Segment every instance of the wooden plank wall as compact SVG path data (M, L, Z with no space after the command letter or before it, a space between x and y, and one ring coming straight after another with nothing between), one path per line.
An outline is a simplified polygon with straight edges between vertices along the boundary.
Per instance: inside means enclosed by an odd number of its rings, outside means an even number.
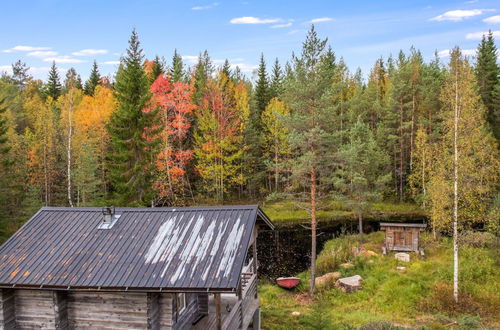
M68 310L67 299L68 295L67 292L57 291L52 291L53 299L53 305L55 320L55 329L68 329L69 325L68 318Z
M15 312L15 294L13 289L0 289L0 329L13 329L16 327Z
M159 299L159 310L160 308L159 323L160 329L172 329L173 321L173 295L166 293L161 293Z
M115 329L130 329L147 328L147 294L143 293L133 293L129 292L125 293L95 292L72 292L68 294L68 315L70 327L80 329L88 328Z
M55 313L53 303L53 291L35 290L15 290L15 303L17 327L23 329L31 329L35 328L40 329L55 329Z
M198 294L186 294L186 298L187 302L186 308L177 316L176 322L174 322L173 329L188 329L192 327L192 324L198 316Z

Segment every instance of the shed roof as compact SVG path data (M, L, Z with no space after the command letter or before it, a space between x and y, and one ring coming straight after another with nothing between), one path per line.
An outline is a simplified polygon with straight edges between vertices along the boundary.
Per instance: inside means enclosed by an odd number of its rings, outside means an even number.
M241 206L163 208L116 208L116 214L121 216L111 229L98 229L103 217L101 208L77 208L45 207L40 210L0 248L0 287L28 287L78 290L199 291L233 291L237 289L254 225L258 222L273 229L273 224L257 205Z
M381 222L380 225L382 227L404 227L421 228L426 228L427 225L422 223L385 223Z

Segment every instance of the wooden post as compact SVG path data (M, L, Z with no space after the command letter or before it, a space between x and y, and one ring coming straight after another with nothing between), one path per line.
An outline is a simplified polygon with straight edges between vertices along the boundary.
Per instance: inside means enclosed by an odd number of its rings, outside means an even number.
M253 243L252 248L253 246L253 270L255 274L257 274L258 268L257 249L257 228L255 225L252 234L252 239Z
M55 323L55 329L68 329L69 327L68 315L67 302L67 292L53 291L53 304Z
M215 293L214 296L215 300L216 312L216 329L218 330L222 330L222 324L221 305L221 297L220 293Z
M158 330L160 327L160 321L159 323L160 313L159 302L160 294L158 293L147 293L147 323L148 329Z
M0 329L16 329L15 304L15 293L13 289L0 289Z

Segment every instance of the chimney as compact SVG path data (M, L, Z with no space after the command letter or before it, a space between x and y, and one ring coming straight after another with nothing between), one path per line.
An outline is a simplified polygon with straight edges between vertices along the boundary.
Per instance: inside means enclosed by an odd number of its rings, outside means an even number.
M115 208L114 206L110 206L110 207L107 206L102 208L103 220L103 224L110 226L113 222L115 217Z

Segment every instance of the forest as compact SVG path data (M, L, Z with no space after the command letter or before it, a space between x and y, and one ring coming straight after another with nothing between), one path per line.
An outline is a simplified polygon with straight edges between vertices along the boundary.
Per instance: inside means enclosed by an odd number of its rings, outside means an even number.
M42 206L160 206L237 203L241 201L292 200L302 203L311 216L314 228L316 215L325 200L339 200L361 220L374 201L416 203L429 215L433 231L451 233L453 218L457 219L459 229L474 228L498 233L500 198L498 191L500 121L500 71L493 33L483 36L475 57L465 57L457 47L444 62L437 54L429 61L415 48L375 62L366 80L360 70L351 70L312 26L299 54L293 54L286 63L266 59L263 53L253 81L227 61L221 66L214 65L207 51L200 53L197 65L187 67L178 51L169 62L159 55L152 59L145 59L137 31L132 31L127 49L114 76L101 76L96 61L87 81L83 82L74 68L62 74L54 62L45 82L28 76L28 66L20 61L12 64L12 75L4 73L0 79L0 237L3 241ZM454 185L458 185L460 193L454 208Z

